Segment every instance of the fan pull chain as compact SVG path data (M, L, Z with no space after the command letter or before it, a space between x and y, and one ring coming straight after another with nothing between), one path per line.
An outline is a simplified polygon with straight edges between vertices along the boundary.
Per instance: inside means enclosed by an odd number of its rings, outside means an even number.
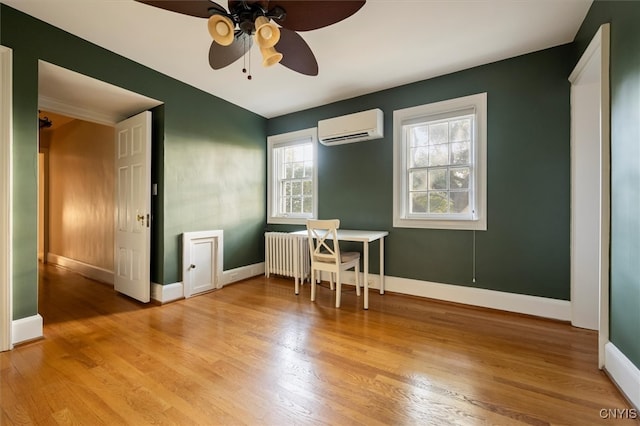
M252 79L251 70L251 55L250 51L245 54L248 55L248 69L249 67L248 74L248 80L250 80Z
M243 47L244 51L243 60L243 67L242 71L243 73L247 73L246 61L247 53L246 41L246 37L243 37ZM249 74L247 77L248 80L251 80L252 78L250 70L251 66L251 58L249 54Z

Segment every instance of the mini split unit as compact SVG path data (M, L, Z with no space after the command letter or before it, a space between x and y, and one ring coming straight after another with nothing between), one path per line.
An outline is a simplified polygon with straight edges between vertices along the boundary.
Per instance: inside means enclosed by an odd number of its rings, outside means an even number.
M321 143L327 146L329 146L382 138L383 136L383 113L381 109L374 109L318 121L318 138Z

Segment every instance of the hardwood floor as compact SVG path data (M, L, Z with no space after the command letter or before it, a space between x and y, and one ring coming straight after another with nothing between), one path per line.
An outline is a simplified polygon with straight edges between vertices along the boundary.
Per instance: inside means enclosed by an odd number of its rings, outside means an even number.
M631 408L604 373L597 369L597 334L555 321L392 294L381 296L372 290L369 311L362 311L361 297L356 300L352 287L344 286L342 307L335 310L330 289L320 286L315 304L309 301L309 284L303 287L299 296L295 296L291 279L257 277L214 292L160 306L145 306L115 293L110 286L91 281L63 269L48 266L41 269L40 312L43 317L45 338L0 354L0 424L99 424L304 425L391 425L540 425L639 424L632 419L602 419L601 410Z

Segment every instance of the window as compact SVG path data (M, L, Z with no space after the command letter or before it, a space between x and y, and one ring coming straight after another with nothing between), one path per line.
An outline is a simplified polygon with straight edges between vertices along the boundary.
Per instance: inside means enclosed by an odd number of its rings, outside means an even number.
M268 147L267 161L268 183L267 205L268 213L267 222L277 224L304 224L308 218L317 218L317 128L313 128L304 130L267 137Z
M486 230L486 93L394 111L394 227Z

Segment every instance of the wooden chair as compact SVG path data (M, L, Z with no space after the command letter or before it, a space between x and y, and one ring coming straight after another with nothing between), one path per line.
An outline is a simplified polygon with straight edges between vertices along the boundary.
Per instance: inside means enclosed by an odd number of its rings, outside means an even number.
M333 288L333 274L335 274L336 290L336 300L335 304L336 308L340 308L341 294L341 285L342 283L341 272L354 268L356 277L355 283L356 287L356 294L360 296L359 276L360 268L360 252L347 252L341 253L337 236L337 230L340 224L339 218L330 220L307 220L307 229L311 261L311 301L315 301L316 291L316 270L319 274L322 271L330 272L330 282L332 290Z

